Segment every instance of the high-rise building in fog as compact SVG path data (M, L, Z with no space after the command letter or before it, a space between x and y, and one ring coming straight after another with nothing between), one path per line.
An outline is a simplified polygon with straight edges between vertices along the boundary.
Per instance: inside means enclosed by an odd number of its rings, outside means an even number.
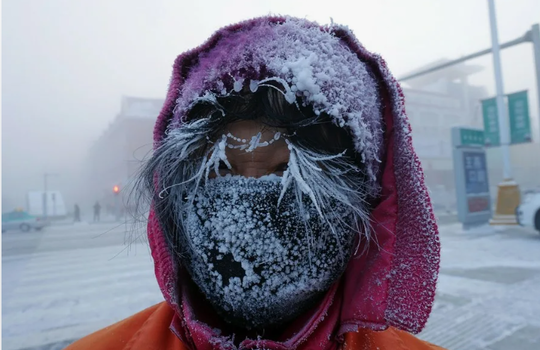
M433 199L436 205L447 206L453 206L452 199L454 192L454 180L451 138L451 128L455 126L483 128L480 100L487 97L487 90L482 86L471 85L468 81L469 76L482 70L481 66L462 63L428 74L407 80L403 85L407 113L410 119L413 131L413 142L424 167L426 181L432 192ZM446 62L441 60L420 68L416 71L421 71Z
M455 194L451 138L451 128L455 126L484 129L481 103L482 99L490 98L485 87L471 85L468 81L469 76L482 70L483 66L461 63L431 73L407 80L403 84L407 113L411 121L413 132L413 143L422 162L426 177L426 181L432 193L432 198L436 206L453 206L453 199ZM510 146L513 176L524 189L538 186L538 173L540 169L540 161L532 155L540 154L540 144L530 143ZM495 194L497 185L502 179L502 156L500 152L500 147L487 148L487 157L491 190ZM448 60L441 60L415 70L418 72L446 62ZM415 74L414 70L405 75Z
M140 168L143 160L148 158L152 150L153 137L153 128L164 101L159 99L128 97L123 97L120 112L103 133L94 143L88 153L86 166L87 187L85 191L89 199L102 202L102 206L106 210L108 206L113 206L115 199L114 186L118 186L123 200L125 200L129 188Z

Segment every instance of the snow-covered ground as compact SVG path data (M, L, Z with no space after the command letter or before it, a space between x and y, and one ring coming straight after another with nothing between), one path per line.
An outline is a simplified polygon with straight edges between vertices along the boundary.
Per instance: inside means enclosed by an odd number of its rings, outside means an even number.
M153 267L147 244L139 240L126 247L124 242L131 239L124 226L115 228L113 224L81 225L49 228L42 232L8 232L3 234L3 329L2 350L31 349L61 349L72 341L163 300L152 271ZM441 225L442 265L437 299L432 316L421 337L451 350L465 350L540 349L540 234L517 227L496 229L487 227L464 232L458 224Z
M10 350L21 349L62 349L70 342L163 300L153 273L153 265L148 246L139 239L127 246L123 243L131 240L132 234L126 234L126 227L116 227L112 224L83 225L51 227L42 232L7 232L3 234L3 270L2 349Z
M463 231L459 224L441 226L442 258L437 297L433 312L425 330L421 333L420 337L451 350L483 349L488 350L536 350L540 348L540 236L537 232L519 227L494 228L489 226Z

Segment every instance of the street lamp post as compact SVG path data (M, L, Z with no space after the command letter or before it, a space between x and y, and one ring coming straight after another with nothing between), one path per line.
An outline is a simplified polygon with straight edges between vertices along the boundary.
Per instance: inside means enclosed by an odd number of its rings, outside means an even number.
M506 107L504 101L504 91L501 71L500 54L500 50L514 46L523 43L528 42L532 43L533 49L537 87L538 107L538 119L540 128L540 24L534 24L525 34L518 38L499 45L497 29L495 7L494 0L488 0L489 13L491 30L492 47L436 66L401 77L398 81L403 81L416 78L451 66L465 61L491 53L493 54L494 67L497 95L496 102L497 104L501 149L503 157L503 181L499 184L498 189L497 204L494 217L490 222L492 224L517 224L517 220L515 214L515 210L520 203L520 193L518 185L512 178L512 171L509 151L510 141L508 122L506 114ZM539 133L538 143L540 144L540 131Z
M500 133L500 144L503 160L503 181L499 184L496 208L494 217L491 219L490 224L495 225L513 225L517 224L515 209L519 205L520 199L519 188L517 184L512 178L512 173L509 148L510 142L509 126L506 114L506 107L504 99L504 91L500 55L495 6L494 0L488 0L491 34L495 81L496 85L496 97L498 118Z
M533 47L533 51L535 66L535 71L537 87L538 113L537 119L539 120L539 128L540 126L540 24L534 24L525 34L520 37L505 43L498 45L499 49L500 50L524 43L531 42ZM416 78L454 65L462 62L493 53L493 48L490 48L464 56L458 59L456 59L419 71L413 73L399 78L398 81L404 81ZM540 132L539 135L538 143L540 143Z
M45 173L44 176L44 184L43 203L43 216L46 221L47 219L47 205L48 200L47 191L48 191L47 184L47 179L49 174Z
M494 0L488 0L489 5L490 25L491 29L492 49L496 90L496 98L498 118L500 133L500 141L503 158L503 176L504 180L510 180L512 176L509 147L509 127L506 112L506 108L504 98L504 91L500 55L496 17Z
M48 215L48 194L47 196L48 188L48 177L51 176L56 176L59 174L48 173L44 173L44 184L43 203L43 216L45 220L47 219Z
M538 126L540 129L540 24L534 24L531 29L530 34L531 32L531 40L533 44L533 48L535 67L536 76L537 90L538 119L539 121ZM539 130L538 138L538 142L540 145L540 132Z

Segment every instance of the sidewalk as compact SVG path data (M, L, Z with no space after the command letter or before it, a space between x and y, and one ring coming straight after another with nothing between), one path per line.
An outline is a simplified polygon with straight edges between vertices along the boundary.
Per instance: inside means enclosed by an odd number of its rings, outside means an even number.
M538 296L540 291L540 236L537 232L519 227L482 227L463 232L460 224L440 226L442 250L441 267L436 302L426 329L421 333L419 337L451 350L468 350L472 349L497 350L519 349L524 350L540 349L540 300Z
M154 276L152 261L147 243L132 243L126 248L121 243L123 228L110 225L113 231L104 236L100 225L82 225L70 232L70 226L56 227L38 234L37 246L34 254L3 257L3 349L57 350L65 347L67 343L163 300ZM442 262L436 300L431 318L420 337L450 350L540 350L540 233L518 227L504 228L483 227L463 232L460 224L440 225L442 248ZM81 246L76 249L48 251L45 246L56 246L69 243L66 237L70 237ZM91 247L89 241L106 240L107 246ZM29 240L29 236L13 235L12 239Z
M155 279L152 260L149 253L148 245L135 240L126 246L121 244L125 230L121 227L102 225L84 225L51 227L35 235L35 246L32 253L7 256L2 257L3 268L2 349L11 350L23 349L28 350L60 350L73 341L133 314L163 300ZM11 240L30 240L32 236L12 235ZM71 240L79 243L78 248L71 248ZM103 241L105 246L91 246ZM70 245L70 249L63 249L61 245ZM49 250L50 246L59 246L54 250Z
M57 220L51 221L50 227L51 226L73 226L84 225L103 224L107 224L120 223L124 222L125 218L120 218L122 219L118 220L113 216L105 216L107 217L103 217L100 221L95 222L91 220L85 220L85 218L84 218L79 222L75 222L73 218L68 218L61 220Z

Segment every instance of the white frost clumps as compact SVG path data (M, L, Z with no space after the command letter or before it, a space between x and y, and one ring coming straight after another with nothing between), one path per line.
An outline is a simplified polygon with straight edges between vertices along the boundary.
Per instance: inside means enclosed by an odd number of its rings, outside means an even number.
M304 309L311 301L329 288L345 267L352 250L352 242L355 232L339 226L347 217L351 219L351 213L347 207L336 203L333 212L326 215L326 220L321 219L309 197L304 201L305 211L310 214L308 219L300 217L295 196L291 190L285 193L278 207L278 199L281 193L281 177L271 175L259 179L227 176L209 180L206 185L200 187L193 199L193 205L186 208L184 223L191 250L186 260L192 278L223 317L231 322L243 322L245 327L252 328L278 323ZM330 225L334 225L334 231L339 231L339 236L331 233Z
M301 20L290 18L282 24L265 23L260 26L229 34L199 61L199 65L192 68L188 77L182 86L175 111L175 120L180 122L191 107L202 99L209 100L207 94L228 95L249 88L250 92L255 92L259 86L266 86L270 83L278 83L283 89L283 93L288 103L295 103L298 97L304 105L311 105L316 115L326 113L332 117L336 125L348 128L353 135L356 150L362 157L370 177L369 190L370 194L376 194L378 190L376 178L382 141L382 132L380 104L377 83L365 64L338 38L331 33L330 26L325 30ZM224 77L233 77L233 86L226 87L223 81ZM266 73L262 76L262 66ZM248 78L245 72L251 72Z

